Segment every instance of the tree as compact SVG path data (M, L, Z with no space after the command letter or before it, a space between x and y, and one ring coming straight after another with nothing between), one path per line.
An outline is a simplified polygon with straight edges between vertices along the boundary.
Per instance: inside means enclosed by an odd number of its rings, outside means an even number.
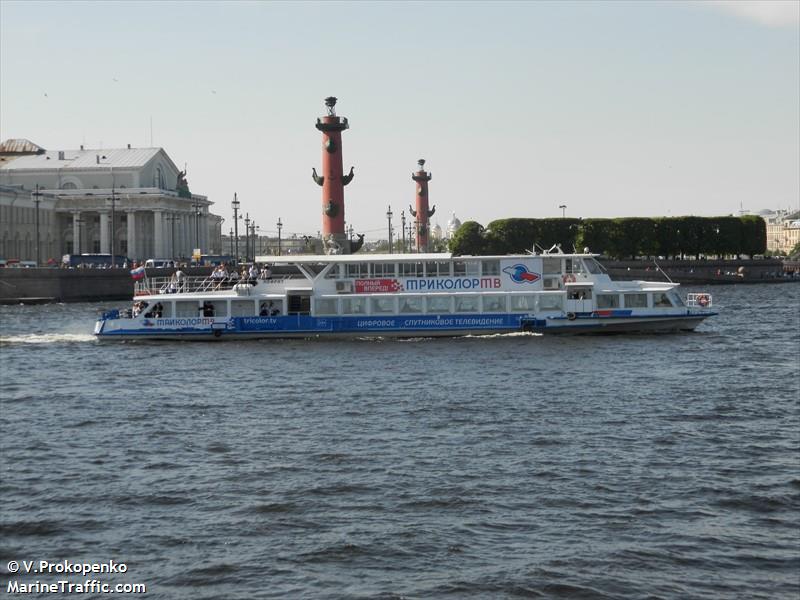
M462 224L454 234L449 243L450 251L455 255L478 255L485 254L486 245L486 241L484 237L484 227L475 221L469 221Z

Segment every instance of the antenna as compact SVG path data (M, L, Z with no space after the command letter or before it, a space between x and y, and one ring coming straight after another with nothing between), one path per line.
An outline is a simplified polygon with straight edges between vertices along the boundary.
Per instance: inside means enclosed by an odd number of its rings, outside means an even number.
M658 271L660 271L667 279L670 283L674 283L665 271L659 266L655 257L654 256L653 261Z

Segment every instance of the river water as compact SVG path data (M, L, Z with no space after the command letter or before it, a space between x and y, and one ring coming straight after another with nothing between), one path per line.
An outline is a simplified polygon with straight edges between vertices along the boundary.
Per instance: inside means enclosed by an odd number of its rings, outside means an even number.
M398 341L96 342L90 334L97 311L115 305L0 306L0 366L2 370L0 528L0 582L49 583L65 578L54 573L9 574L8 561L124 562L128 573L68 577L147 584L147 598L730 598L797 599L800 594L800 284L719 286L712 289L719 314L692 333L595 337L500 336Z

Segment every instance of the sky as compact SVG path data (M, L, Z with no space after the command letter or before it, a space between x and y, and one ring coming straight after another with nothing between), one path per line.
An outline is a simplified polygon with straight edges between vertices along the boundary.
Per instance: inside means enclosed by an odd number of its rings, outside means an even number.
M224 216L223 233L232 225L231 201L236 192L244 211L257 222L263 234L274 234L280 217L284 235L314 234L321 229L322 191L311 179L311 167L321 168L321 133L314 128L327 96L338 96L337 114L350 120L342 142L345 171L355 166L355 178L345 189L345 219L370 240L386 236L388 207L393 208L394 224L414 200L415 185L410 176L422 157L433 176L428 194L437 211L431 221L444 227L452 214L484 224L505 217L723 216L744 211L800 208L800 2L479 2L23 2L0 0L0 139L25 138L49 150L162 146L180 169L186 168L190 190L215 202L211 212Z

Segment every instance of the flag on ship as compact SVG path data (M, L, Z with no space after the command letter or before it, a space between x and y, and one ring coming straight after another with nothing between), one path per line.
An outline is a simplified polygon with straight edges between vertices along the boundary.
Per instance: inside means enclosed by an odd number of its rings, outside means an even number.
M131 276L135 280L139 280L144 278L146 273L145 274L145 270L144 266L140 266L130 271Z

